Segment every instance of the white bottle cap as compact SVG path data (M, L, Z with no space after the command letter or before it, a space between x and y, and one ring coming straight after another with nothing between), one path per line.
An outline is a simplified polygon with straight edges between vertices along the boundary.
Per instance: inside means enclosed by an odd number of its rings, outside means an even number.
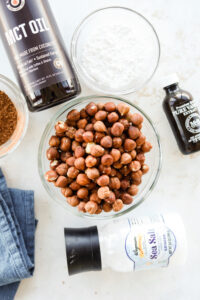
M163 78L163 80L161 80L162 87L164 88L170 86L170 85L178 83L179 81L178 75L175 73L172 74Z

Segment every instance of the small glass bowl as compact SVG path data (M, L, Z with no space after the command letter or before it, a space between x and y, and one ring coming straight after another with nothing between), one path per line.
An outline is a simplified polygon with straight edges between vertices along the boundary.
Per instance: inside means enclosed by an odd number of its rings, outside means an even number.
M117 217L127 213L131 211L144 201L144 200L149 194L151 192L157 181L161 166L161 148L159 138L157 133L151 121L147 115L139 108L133 104L129 101L118 97L105 96L91 96L87 97L79 98L69 102L56 113L54 117L50 120L45 129L40 142L38 156L38 167L40 176L43 184L46 190L52 199L62 205L66 209L76 215L83 217L97 219L107 219ZM146 162L150 168L149 172L143 176L142 184L139 187L139 191L138 195L134 197L134 202L130 205L125 205L123 209L119 212L112 211L108 213L103 212L98 215L91 215L86 213L82 213L78 211L77 207L73 208L67 203L59 188L55 187L53 183L49 183L45 180L44 176L46 172L50 169L49 162L46 157L46 152L49 147L48 143L51 136L55 134L55 130L54 127L56 122L60 120L65 120L68 112L73 109L81 110L83 108L92 101L96 103L102 102L104 103L112 101L117 104L121 102L127 103L130 107L130 112L139 112L144 117L143 127L142 131L149 141L152 143L153 147L151 151L146 155Z
M29 115L26 102L20 90L17 86L16 84L6 77L2 75L0 75L0 91L2 91L6 93L9 97L13 103L16 108L18 116L17 119L17 125L15 130L10 139L5 143L0 146L0 158L2 158L14 151L19 145L21 142L26 132L28 125Z
M80 24L74 32L71 43L71 57L77 72L85 83L91 88L105 94L122 95L137 91L147 84L154 74L158 66L160 57L160 44L159 39L155 30L151 23L143 16L137 12L128 8L115 6L113 7L108 7L97 10L88 15ZM114 88L106 85L106 75L104 79L104 83L100 82L97 75L87 69L82 60L82 54L85 48L84 48L87 43L87 38L91 36L97 28L102 28L106 25L109 26L123 24L123 26L129 26L135 30L136 30L135 39L140 46L141 50L136 53L137 57L133 56L131 58L133 62L137 59L135 78L126 84L120 87L118 83ZM116 69L116 72L119 72L120 77L120 70ZM134 62L132 66L136 66ZM101 57L98 57L100 62ZM108 45L110 48L112 45Z

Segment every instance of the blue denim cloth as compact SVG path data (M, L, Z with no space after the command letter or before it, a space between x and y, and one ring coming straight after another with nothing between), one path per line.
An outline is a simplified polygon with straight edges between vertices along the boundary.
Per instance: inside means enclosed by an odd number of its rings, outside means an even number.
M26 191L15 189L9 189L7 186L6 181L0 168L0 300L13 300L19 284L22 279L32 276L34 269L34 241L36 222L35 224L34 209L34 195L33 191Z

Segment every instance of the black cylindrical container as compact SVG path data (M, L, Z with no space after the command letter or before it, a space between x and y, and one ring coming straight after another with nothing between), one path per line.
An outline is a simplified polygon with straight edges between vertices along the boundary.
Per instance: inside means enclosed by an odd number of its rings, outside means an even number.
M1 35L15 73L21 88L26 98L28 106L30 111L40 111L64 102L80 93L80 87L77 79L66 52L63 42L51 11L47 0L2 0L0 3L0 27Z

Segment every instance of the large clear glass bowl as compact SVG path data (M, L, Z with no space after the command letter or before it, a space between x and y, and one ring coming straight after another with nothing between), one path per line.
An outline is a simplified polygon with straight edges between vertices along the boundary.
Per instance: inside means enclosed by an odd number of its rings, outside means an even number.
M9 97L15 106L17 111L17 125L10 139L5 143L0 146L0 158L2 158L13 152L19 145L21 142L26 132L28 126L29 116L27 105L23 95L22 94L20 90L16 84L6 77L2 75L0 75L0 91L2 91L6 93Z
M144 201L152 190L155 185L157 181L161 166L161 149L159 137L154 126L152 122L149 118L140 108L136 106L128 100L117 97L105 96L91 96L87 97L78 98L74 100L69 102L57 112L49 122L46 127L42 136L39 147L38 158L38 163L39 173L43 184L50 197L55 201L62 205L65 209L69 211L78 216L91 218L98 219L107 219L120 216L129 212L135 208ZM107 103L111 101L117 104L120 102L123 102L129 104L131 112L138 112L143 115L144 121L142 130L148 141L152 143L153 147L151 151L146 155L146 162L150 168L149 172L143 176L142 184L139 187L139 191L138 195L134 197L134 202L130 205L125 205L122 211L118 212L113 211L108 213L103 212L98 215L92 215L84 213L79 212L76 207L74 208L69 205L66 201L59 188L55 187L54 184L50 183L45 180L44 175L49 169L49 162L46 157L46 151L49 147L48 143L51 136L55 134L55 128L54 130L55 123L59 120L65 120L68 112L73 109L81 110L83 108L92 101L96 103L101 102Z
M80 24L75 31L71 43L71 56L76 70L82 80L91 88L104 94L121 95L137 91L147 84L154 74L158 66L160 57L160 43L156 31L150 22L142 15L135 11L125 7L107 7L95 11L87 16ZM88 38L95 34L96 30L102 30L102 36L109 26L114 26L118 28L121 26L135 39L130 41L130 49L123 49L123 43L119 52L124 51L125 58L121 61L126 61L126 63L130 65L132 63L134 71L134 77L125 84L112 86L107 85L106 76L111 76L112 73L104 74L103 81L100 79L95 67L88 69L88 64L83 63L83 55L85 48L88 43ZM98 50L98 55L95 59L95 66L97 62L100 68L102 61L102 52L105 52L105 48L101 49L101 46L96 45L96 39L93 43L95 46L95 51ZM113 42L107 42L107 49L110 51L105 55L110 55L109 61L113 60L112 52ZM120 82L121 70L122 66L115 63L115 68ZM94 60L88 55L90 62ZM94 53L94 49L90 49L90 52ZM118 42L116 47L120 47ZM138 47L134 49L134 44ZM114 62L116 62L117 58L114 58ZM114 32L111 37L113 40L113 34L115 34ZM131 34L129 28L131 28Z

